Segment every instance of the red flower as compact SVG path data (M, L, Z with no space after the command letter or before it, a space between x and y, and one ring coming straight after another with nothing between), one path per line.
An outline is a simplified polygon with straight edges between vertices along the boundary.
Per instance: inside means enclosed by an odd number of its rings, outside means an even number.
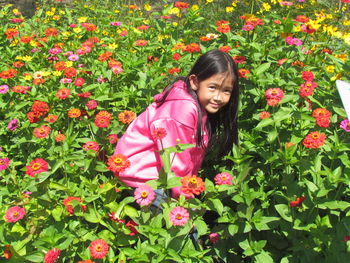
M209 234L209 241L214 244L218 242L220 239L220 235L217 233L213 233Z
M55 140L56 142L60 142L65 140L66 138L67 137L63 134L60 133L56 135Z
M34 128L34 136L40 139L48 137L49 133L50 135L51 129L49 126L43 125L38 128Z
M58 90L56 94L56 97L60 99L65 99L69 97L70 95L70 90L67 88L63 88L59 90Z
M45 255L44 259L44 263L53 263L57 262L58 258L59 260L60 252L61 252L58 248L54 248L54 249L48 251Z
M74 84L75 86L80 87L85 83L85 80L82 78L77 78L76 80L75 78Z
M175 67L170 69L169 68L168 73L172 75L176 73L180 73L181 71L181 69L177 67Z
M174 53L173 55L173 59L177 61L178 60L182 57L181 56L179 53Z
M227 53L232 49L230 46L222 46L218 49L221 51Z
M95 259L103 259L107 255L109 248L109 246L107 242L106 242L102 239L98 239L93 241L92 241L89 247L90 252L92 257Z
M226 33L230 32L231 29L229 25L228 24L224 24L219 26L218 26L216 30L221 33Z
M90 142L86 142L83 146L83 149L87 151L89 150L93 150L93 151L97 152L101 149L100 148L97 142L93 141L88 141Z
M290 207L296 207L301 205L306 198L304 197L296 197L298 198L294 201L291 201L290 203Z
M189 53L201 52L199 51L201 51L200 46L200 45L196 43L192 43L188 45L184 48L184 52L185 51Z
M17 74L17 70L13 69L8 69L10 70L7 70L0 72L0 78L5 79L9 79L15 77Z
M7 39L11 39L15 37L19 34L19 31L15 28L8 28L7 30L6 28L5 34Z
M71 67L68 67L70 68L66 68L64 71L64 75L68 78L71 78L76 76L77 74L77 70L75 68Z
M10 247L11 249L11 245L6 245L6 248L5 248L3 257L6 259L10 259L12 257L12 253Z
M139 225L132 220L131 220L127 222L125 226L131 231L129 234L131 236L133 236L137 234L138 232L136 228L134 227Z
M160 140L164 138L167 134L166 130L163 128L157 128L153 131L152 136L154 140Z
M45 31L45 35L46 37L53 36L58 36L58 32L57 29L53 28L47 28Z
M107 60L111 57L113 53L108 51L109 52L106 52L102 54L98 57L98 60L102 62L102 61L106 61Z
M98 27L94 24L90 23L84 23L80 24L87 30L85 31L95 31L97 28Z
M248 74L250 74L250 71L247 69L240 69L238 70L239 76L240 77L248 79L247 73Z
M57 71L62 71L66 69L66 62L62 61L58 61L60 62L56 62L54 65L54 69Z
M216 26L221 26L222 25L229 24L229 21L224 20L220 20L216 22Z
M109 158L107 162L108 166L108 169L115 173L117 173L121 172L130 167L130 162L127 158L127 157L122 154L115 154L110 157Z
M146 40L136 40L135 43L136 46L146 46L148 43L148 41Z
M109 142L112 144L113 144L117 143L118 139L118 138L117 134L110 134L108 137Z
M48 171L48 164L45 160L40 158L35 158L37 159L32 160L26 168L26 174L32 177L35 177L36 174L40 174L40 173Z
M237 55L232 57L236 64L243 63L247 60L246 59L245 56L239 56Z
M176 2L175 2L174 6L181 9L187 9L189 6L189 4L185 2L182 2L178 1Z
M50 123L54 123L58 118L58 117L59 116L50 114L45 118L45 122L46 121Z
M324 133L320 133L317 131L315 131L308 134L303 141L303 145L307 148L318 148L322 146L323 145L326 138L326 136Z
M185 194L191 196L189 197L194 197L194 195L198 195L205 191L205 186L203 180L199 177L195 175L190 175L182 177L181 182L182 186L181 187L181 192L185 193Z
M314 88L306 86L305 84L304 86L303 86L299 89L299 93L301 97L305 97L312 96L313 94L313 92Z
M262 111L264 112L260 112L259 116L261 120L262 119L266 119L270 117L270 113L266 111Z
M302 79L306 81L312 82L314 79L314 74L312 72L308 71L303 71L302 74Z
M70 196L72 197L68 197L63 200L63 204L64 204L67 211L70 215L73 215L74 213L74 208L71 202L74 200L79 201L77 202L82 203L82 200L78 197ZM86 211L86 207L87 206L83 205L81 207L84 212Z
M298 15L295 19L295 21L302 22L300 23L305 23L309 21L309 18L304 15Z

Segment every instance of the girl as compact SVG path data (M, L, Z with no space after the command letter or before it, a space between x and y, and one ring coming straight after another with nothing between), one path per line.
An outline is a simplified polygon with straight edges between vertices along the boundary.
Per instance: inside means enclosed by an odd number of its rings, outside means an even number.
M219 156L224 156L232 149L233 143L237 143L237 115L239 92L237 68L232 58L226 53L216 50L212 50L199 57L187 77L180 77L160 94L156 95L152 104L132 122L118 142L115 152L126 156L130 162L130 167L117 175L119 179L127 185L133 187L137 187L149 180L157 179L162 166L161 160L158 152L163 145L164 148L175 146L178 142L186 144L193 144L197 146L176 154L172 164L172 171L179 177L197 174L207 150L212 150L214 146L220 147ZM165 129L167 134L162 140L162 146L159 140L154 137L159 128ZM172 192L173 198L179 198L180 188L173 188Z

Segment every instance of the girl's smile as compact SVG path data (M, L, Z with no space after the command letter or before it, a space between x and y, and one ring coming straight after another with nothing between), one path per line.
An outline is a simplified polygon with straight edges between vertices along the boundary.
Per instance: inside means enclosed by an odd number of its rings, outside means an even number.
M199 101L202 107L209 113L215 113L229 102L233 88L233 80L232 75L227 72L221 73L216 74L211 77L199 82L194 74L190 76L190 80L191 88L196 91Z

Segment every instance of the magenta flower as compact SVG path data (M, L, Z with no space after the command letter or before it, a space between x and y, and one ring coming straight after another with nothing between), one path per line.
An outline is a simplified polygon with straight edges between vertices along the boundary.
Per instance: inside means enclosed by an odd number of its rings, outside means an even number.
M209 237L210 242L214 244L218 242L220 238L220 235L219 234L214 232L215 233L211 233L210 232Z
M93 151L97 152L101 149L100 148L97 142L93 141L89 141L87 142L83 145L83 149L87 151L89 150L93 150Z
M220 173L215 176L214 180L217 186L218 185L232 185L232 179L233 179L232 175L226 172L222 172L224 173Z
M10 121L7 127L8 129L8 130L12 131L16 129L18 126L18 119L14 119Z
M189 214L187 210L185 208L181 207L176 207L172 209L169 215L170 219L170 220L174 226L182 226L186 224L188 222L189 218Z
M25 209L18 206L12 206L14 207L10 207L6 212L6 213L4 217L6 221L10 223L15 222L16 222L21 219L26 215L26 213Z
M153 188L152 188L148 185L145 184L136 188L134 192L134 197L137 203L141 206L147 206L151 204L155 198L155 194Z
M295 38L288 36L285 40L288 45L292 45L299 46L303 44L303 43L300 39L296 38Z
M7 93L8 89L9 91L9 86L7 85L0 85L0 94L3 94Z
M0 158L0 171L2 171L8 168L10 162L9 158Z
M68 60L72 61L76 61L79 60L80 57L79 56L75 54L71 54L68 58Z
M340 124L340 128L341 128L347 132L350 132L350 123L348 119L343 120Z
M53 263L57 262L58 258L59 260L60 253L61 251L57 248L53 248L55 249L50 250L45 254L44 259L44 263Z
M92 110L96 108L97 106L98 105L96 100L89 100L86 105L86 107L90 110Z
M110 22L110 25L115 26L119 26L123 23L119 21L114 21L116 22Z

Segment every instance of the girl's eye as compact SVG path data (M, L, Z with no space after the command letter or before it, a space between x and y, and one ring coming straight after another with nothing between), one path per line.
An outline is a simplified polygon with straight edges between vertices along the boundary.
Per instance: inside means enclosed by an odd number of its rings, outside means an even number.
M217 88L214 86L209 86L209 89L214 90Z
M232 90L225 90L224 92L227 94L231 94L232 92Z

